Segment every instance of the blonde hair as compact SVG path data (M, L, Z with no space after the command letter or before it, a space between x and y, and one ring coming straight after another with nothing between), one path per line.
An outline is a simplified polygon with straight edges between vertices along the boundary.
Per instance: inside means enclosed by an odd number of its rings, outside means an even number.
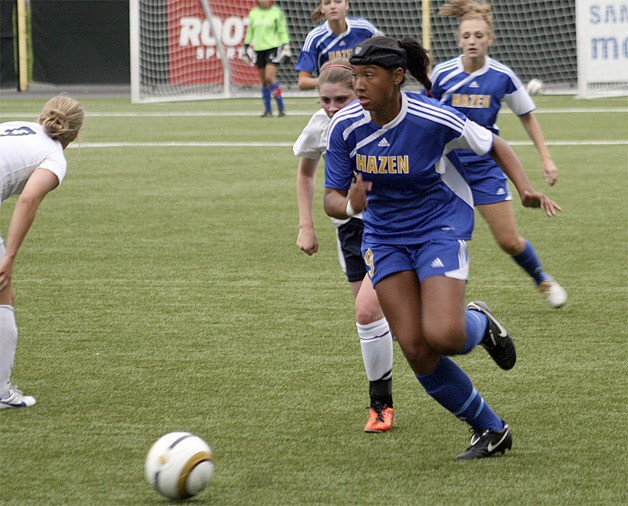
M311 21L316 23L326 18L322 12L322 2L319 2L319 4L313 12L311 16Z
M62 96L58 96L49 100L44 106L39 116L38 121L42 126L47 135L53 139L57 140L66 145L74 139L82 126L84 118L84 110L81 104L76 100L70 97Z
M322 4L323 0L319 0L319 4L313 12L311 16L311 21L315 23L326 19L324 14L322 12Z
M460 22L472 19L478 19L486 22L491 32L493 24L492 8L490 4L474 0L450 0L440 8L439 13L442 16L449 16L458 18Z
M321 85L328 84L340 84L351 90L353 89L353 70L347 58L337 58L328 61L320 69L316 87L319 89Z

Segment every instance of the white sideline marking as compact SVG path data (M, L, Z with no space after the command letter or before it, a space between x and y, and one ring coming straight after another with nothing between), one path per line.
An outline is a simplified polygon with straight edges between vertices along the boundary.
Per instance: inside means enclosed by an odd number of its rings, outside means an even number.
M88 142L82 143L80 142L71 144L67 148L101 148L142 147L292 147L294 143L288 142L187 142L183 141L155 142L115 142L93 143Z
M219 111L152 111L138 112L114 111L112 112L86 112L86 117L192 117L259 117L259 112ZM533 114L570 114L575 113L579 114L586 113L628 113L628 108L572 108L568 109L549 109L535 110ZM0 118L22 118L33 117L34 112L20 112L4 113L0 113ZM289 110L287 116L311 116L317 110L307 111ZM502 114L513 114L507 107L499 113Z
M168 147L199 147L203 148L216 147L265 147L269 148L284 147L292 147L294 143L288 142L180 142L176 141L166 142L104 142L100 143L84 142L79 142L68 145L68 149L114 148L123 148ZM628 140L585 140L545 141L548 146L573 146L577 145L608 146L617 146L628 145ZM510 146L533 146L532 141L507 141Z

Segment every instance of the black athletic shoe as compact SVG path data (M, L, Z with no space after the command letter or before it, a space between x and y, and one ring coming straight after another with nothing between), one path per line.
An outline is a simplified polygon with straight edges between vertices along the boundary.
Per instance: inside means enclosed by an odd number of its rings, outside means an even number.
M285 110L281 109L283 110L279 110L278 115L278 117L285 117L286 115Z
M465 451L456 456L454 460L470 460L474 459L487 458L499 453L503 454L512 447L512 433L509 426L506 423L502 431L486 430L480 433L474 433L471 439L471 446Z
M269 117L273 117L273 115L271 111L266 110L260 117L264 118Z
M467 305L467 309L480 312L487 316L488 320L487 330L480 344L487 350L490 355L500 368L507 370L513 368L516 362L516 352L514 343L507 331L499 321L494 316L486 304L481 301L472 301Z

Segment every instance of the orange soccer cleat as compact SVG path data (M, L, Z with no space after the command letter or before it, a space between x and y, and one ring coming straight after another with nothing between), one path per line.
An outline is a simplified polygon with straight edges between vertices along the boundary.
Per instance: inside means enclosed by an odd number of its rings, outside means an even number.
M364 431L370 433L379 433L388 431L393 427L394 421L394 411L392 407L378 403L376 403L369 409L369 418L364 428Z

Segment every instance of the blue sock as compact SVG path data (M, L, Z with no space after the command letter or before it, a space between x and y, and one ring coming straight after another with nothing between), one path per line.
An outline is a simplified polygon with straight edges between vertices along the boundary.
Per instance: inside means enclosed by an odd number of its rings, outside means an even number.
M269 87L263 87L262 90L262 95L265 108L265 111L269 111L272 112L271 99L271 91Z
M482 340L485 334L488 323L487 316L478 311L471 310L467 310L465 315L466 317L466 340L463 348L460 354L466 354L473 350Z
M277 103L278 108L280 111L284 110L284 104L283 99L281 95L281 88L278 82L274 82L270 87L270 90L272 93Z
M467 422L475 431L482 431L488 429L501 431L504 425L502 421L494 412L475 389L471 381L464 371L457 366L451 359L443 356L435 370L431 373L426 375L416 375L418 380L432 398L461 420Z
M526 239L525 244L525 248L523 252L518 255L512 257L514 261L532 277L537 285L538 285L549 277L544 271L539 258L534 248L530 242Z

